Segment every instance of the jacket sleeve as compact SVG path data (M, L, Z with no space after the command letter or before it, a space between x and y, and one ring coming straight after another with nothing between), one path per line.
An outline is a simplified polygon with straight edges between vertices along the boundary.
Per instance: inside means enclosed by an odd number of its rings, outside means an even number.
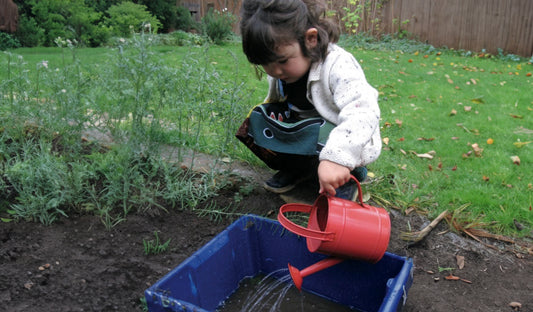
M322 69L323 76L319 82L325 90L329 91L325 105L328 109L321 115L337 125L331 132L327 142L320 154L320 160L328 160L347 167L352 170L356 167L364 166L376 160L381 152L381 141L379 125L380 121L380 110L378 104L378 92L367 81L363 71L359 64L351 54L341 49L340 53L329 55L332 59L326 61Z

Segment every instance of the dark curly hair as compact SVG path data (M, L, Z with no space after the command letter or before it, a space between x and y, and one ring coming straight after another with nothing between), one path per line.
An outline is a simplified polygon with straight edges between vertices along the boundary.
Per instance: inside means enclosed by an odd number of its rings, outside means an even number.
M327 53L328 43L338 41L340 31L338 26L325 17L326 6L323 0L243 0L241 11L241 19L240 28L244 53L252 64L263 65L279 60L280 56L276 53L276 49L281 45L290 43L295 41L299 42L303 55L310 58L313 62L325 59ZM306 31L311 28L316 28L318 32L318 43L315 48L308 50L305 45L305 37Z

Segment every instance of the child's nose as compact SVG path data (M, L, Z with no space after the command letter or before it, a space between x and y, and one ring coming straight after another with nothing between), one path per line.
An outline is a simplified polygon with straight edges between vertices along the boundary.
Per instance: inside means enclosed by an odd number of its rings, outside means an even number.
M278 78L280 77L283 72L282 71L281 67L276 64L269 64L263 66L267 74L273 77Z

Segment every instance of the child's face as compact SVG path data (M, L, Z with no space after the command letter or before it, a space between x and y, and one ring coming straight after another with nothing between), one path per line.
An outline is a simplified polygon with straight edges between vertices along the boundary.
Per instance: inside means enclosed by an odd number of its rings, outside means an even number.
M277 61L263 65L262 66L266 73L271 76L282 80L288 83L292 83L297 81L307 73L311 65L311 59L303 55L299 43L295 41L285 45L279 46L276 53L282 57Z

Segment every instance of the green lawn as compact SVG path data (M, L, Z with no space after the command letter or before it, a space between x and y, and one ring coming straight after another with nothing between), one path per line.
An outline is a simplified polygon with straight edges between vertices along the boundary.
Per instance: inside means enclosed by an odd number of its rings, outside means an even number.
M379 89L381 95L380 104L382 110L384 147L382 155L372 168L378 176L394 175L403 205L428 210L432 216L445 209L455 210L467 203L467 208L461 211L471 225L488 224L496 231L515 232L514 220L525 222L531 227L533 216L531 209L533 192L531 171L533 158L531 151L533 146L526 143L533 140L533 83L531 75L533 66L526 62L509 62L481 57L462 57L450 52L426 54L422 52L409 53L365 51L359 50L353 52L362 62L370 82Z

